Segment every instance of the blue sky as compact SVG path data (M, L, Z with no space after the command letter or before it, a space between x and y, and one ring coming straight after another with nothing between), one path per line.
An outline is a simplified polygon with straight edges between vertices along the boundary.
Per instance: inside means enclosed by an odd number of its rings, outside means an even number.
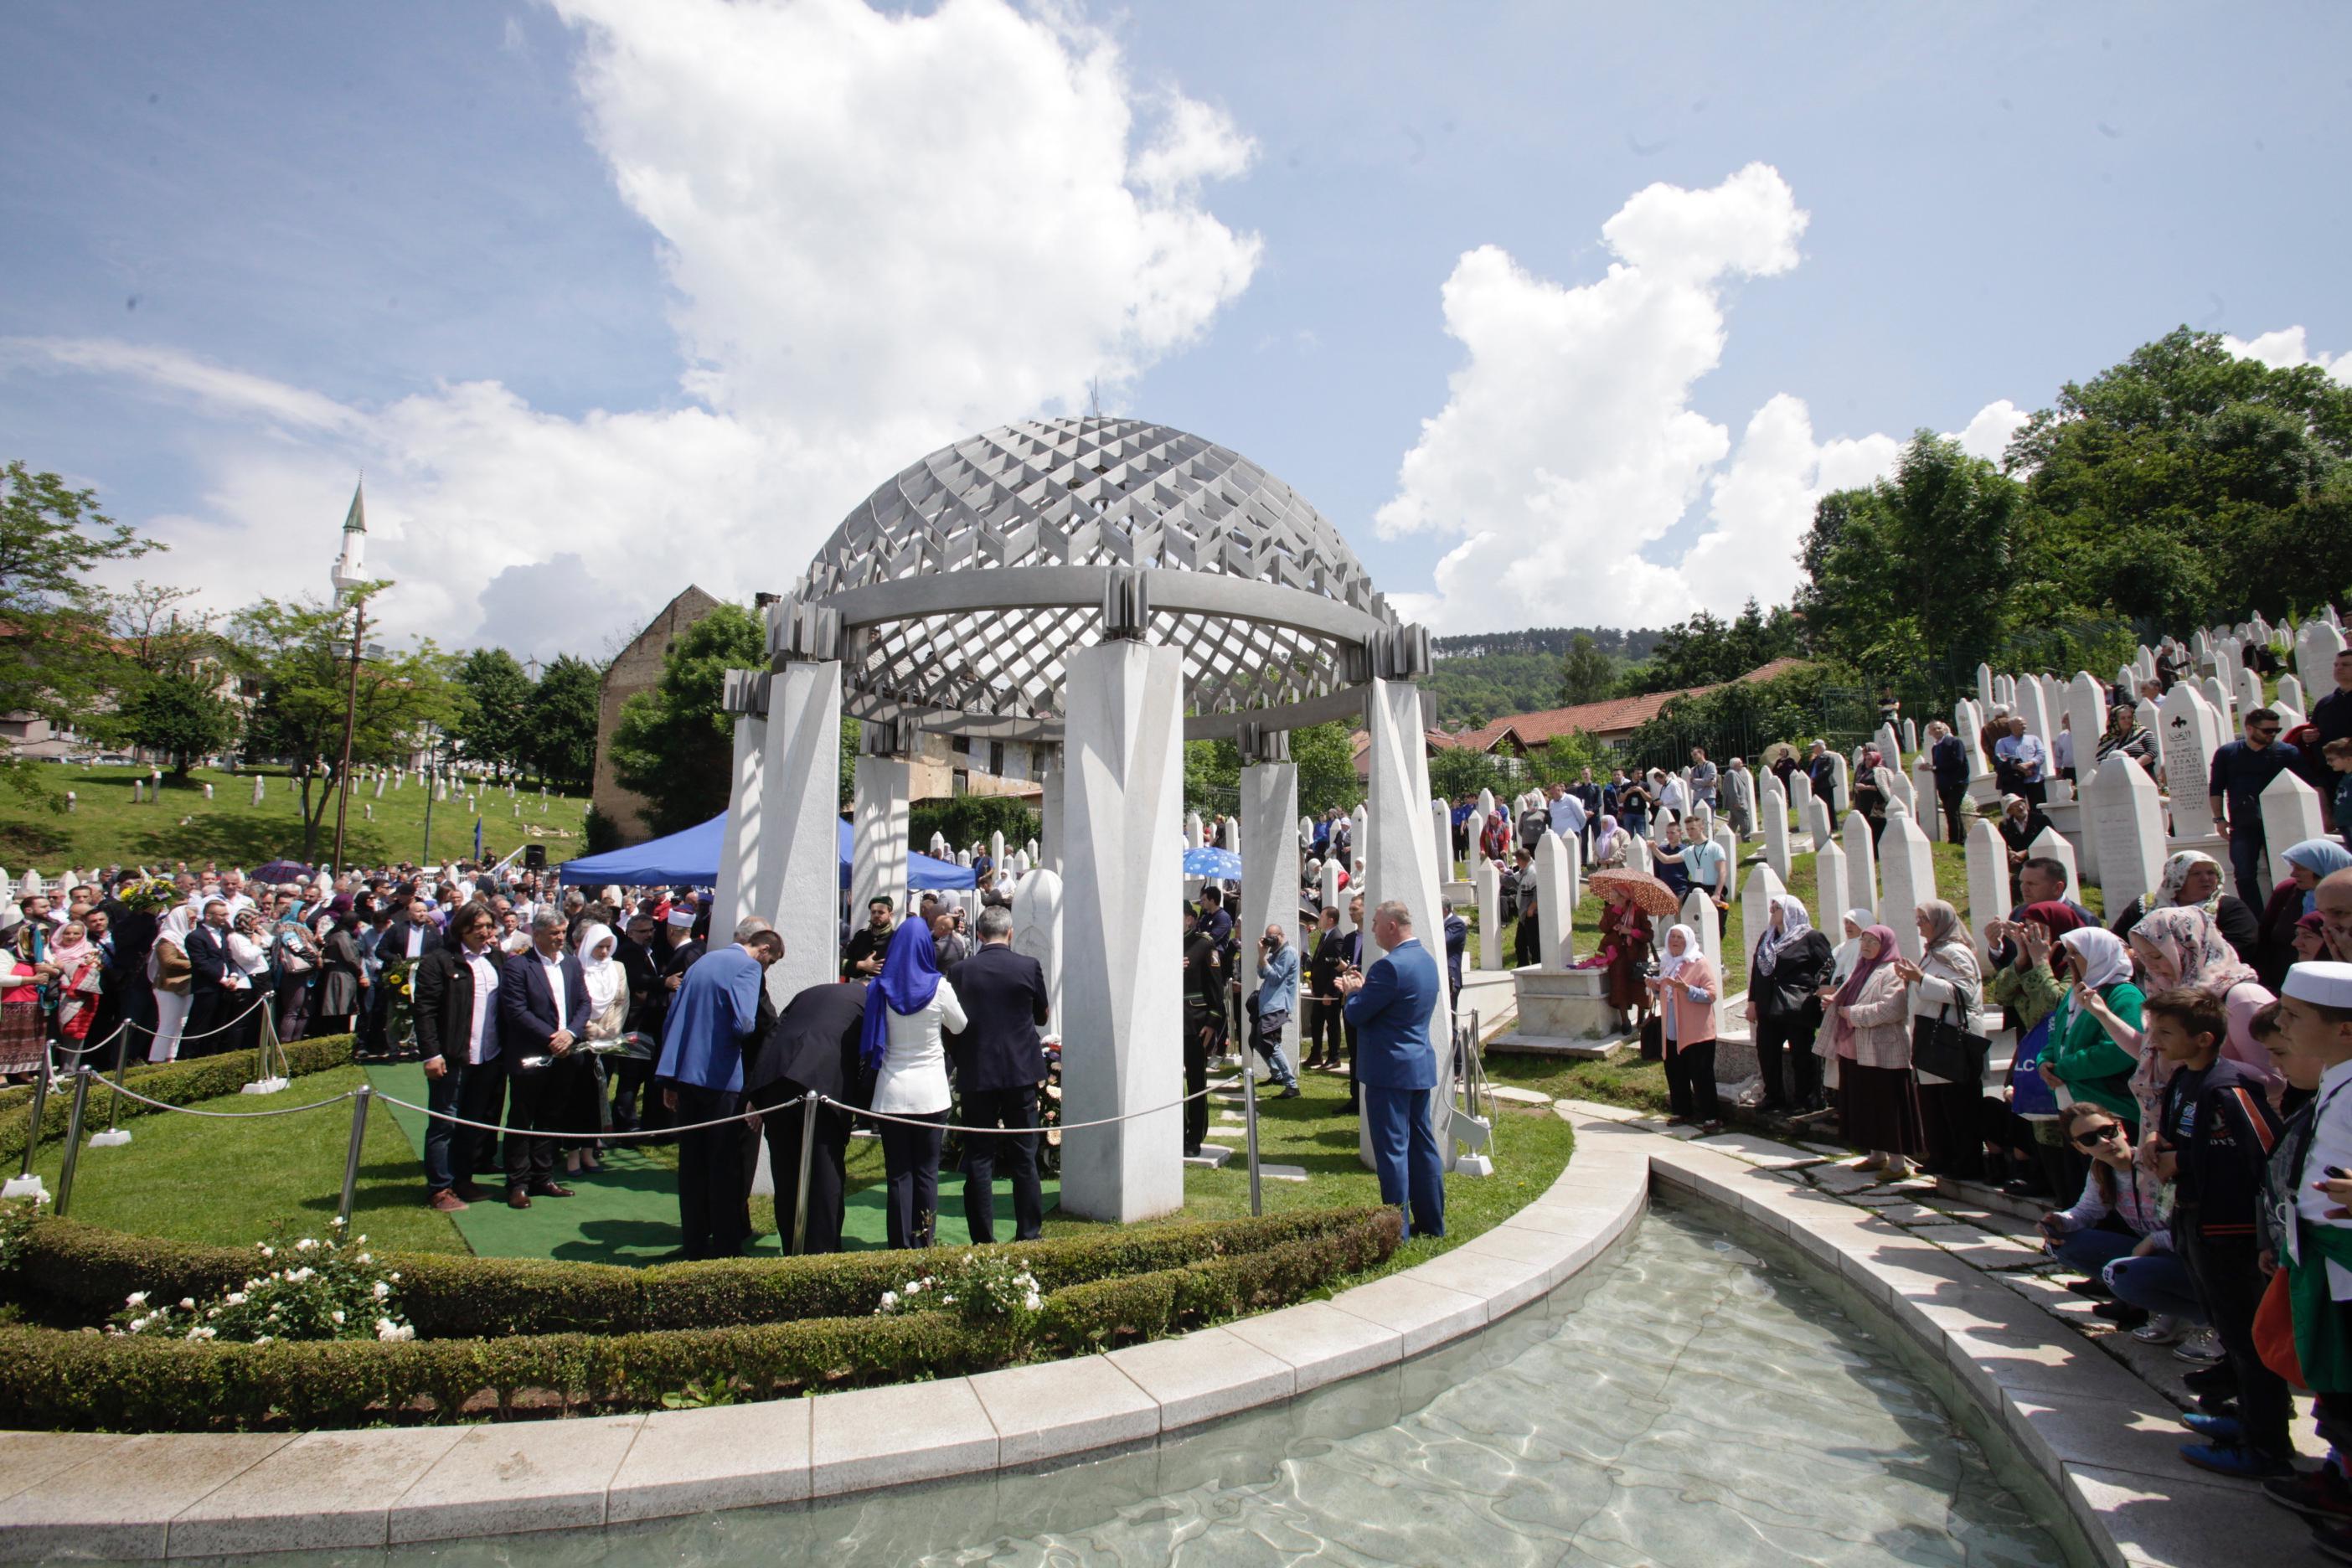
M1041 13L976 0L867 15L851 0L409 4L376 8L15 3L0 14L13 89L0 103L0 409L7 453L97 486L112 510L173 542L142 573L199 584L216 605L321 587L353 473L368 468L374 565L400 580L394 624L451 642L593 651L692 578L721 593L785 587L834 521L894 469L966 429L1063 407L1100 377L1108 406L1200 431L1280 473L1339 523L1391 595L1444 631L1565 621L1655 622L1790 586L1790 550L1822 489L1867 479L1921 426L1993 449L2021 412L2181 321L2226 332L2274 361L2352 352L2343 171L2352 133L2352 13L2339 5L1639 6L1183 4Z

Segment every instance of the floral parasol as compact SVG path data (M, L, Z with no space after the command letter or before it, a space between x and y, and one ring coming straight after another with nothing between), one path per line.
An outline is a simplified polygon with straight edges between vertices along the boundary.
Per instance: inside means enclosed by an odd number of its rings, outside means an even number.
M1593 871L1588 879L1588 887L1595 893L1605 897L1612 891L1622 891L1637 908L1653 916L1669 917L1678 913L1682 903L1670 887L1654 875L1632 869L1610 868Z

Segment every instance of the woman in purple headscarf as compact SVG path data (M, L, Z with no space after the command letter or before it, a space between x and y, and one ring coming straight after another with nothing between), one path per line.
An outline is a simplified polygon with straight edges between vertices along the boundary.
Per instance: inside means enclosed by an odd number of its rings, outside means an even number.
M942 1031L961 1031L968 1022L953 988L939 971L934 939L920 920L908 920L899 926L887 949L882 973L867 984L860 1056L863 1068L876 1076L871 1109L894 1120L877 1121L886 1162L888 1240L892 1247L927 1247L932 1245L940 1162L950 1098Z

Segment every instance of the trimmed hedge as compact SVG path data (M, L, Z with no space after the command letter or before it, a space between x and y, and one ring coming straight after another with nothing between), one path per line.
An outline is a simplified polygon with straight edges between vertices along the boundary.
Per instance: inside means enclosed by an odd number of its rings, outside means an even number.
M124 1081L139 1093L172 1105L184 1106L236 1093L252 1079L255 1053L239 1051L139 1069L134 1067ZM296 1079L352 1064L354 1042L349 1034L302 1040L284 1047L289 1076ZM0 1097L0 1162L14 1163L23 1158L30 1121L31 1089L26 1086ZM63 1137L70 1118L71 1094L53 1087L44 1107L41 1139L45 1144ZM121 1120L157 1113L151 1107L124 1095L115 1113ZM102 1116L113 1097L106 1087L93 1083L89 1115Z
M740 1258L634 1268L551 1260L492 1258L458 1254L383 1254L400 1273L402 1310L424 1341L575 1332L630 1333L861 1316L872 1311L882 1292L937 1268L965 1247L873 1252L782 1258ZM64 1220L46 1219L30 1228L11 1286L88 1315L110 1314L135 1289L163 1299L207 1297L236 1287L256 1270L253 1250L144 1237ZM994 1251L1024 1260L1048 1293L1114 1279L1165 1271L1224 1258L1264 1253L1353 1230L1372 1210L1350 1209L1134 1228L997 1246Z
M650 1409L692 1386L728 1398L759 1398L975 1371L1024 1359L1031 1348L974 1331L947 1313L818 1317L725 1327L624 1333L541 1333L498 1338L267 1344L202 1343L11 1327L0 1328L0 1403L16 1425L58 1429L206 1430L350 1426L404 1418L448 1421L472 1415ZM1072 1354L1284 1304L1387 1258L1400 1242L1400 1215L1380 1207L1317 1216L1326 1223L1240 1222L1234 1226L1171 1226L1203 1246L1209 1233L1248 1227L1253 1247L1218 1247L1189 1262L1124 1278L1101 1278L1055 1288L1035 1326L1034 1350ZM883 1278L902 1279L922 1258L904 1252L889 1256ZM1045 1278L1047 1243L1017 1248ZM1145 1256L1118 1243L1093 1248L1101 1258Z

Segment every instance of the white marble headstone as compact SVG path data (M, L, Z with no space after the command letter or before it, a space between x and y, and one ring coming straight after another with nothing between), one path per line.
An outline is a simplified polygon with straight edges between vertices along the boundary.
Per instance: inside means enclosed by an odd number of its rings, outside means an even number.
M1979 819L1969 828L1965 850L1971 939L1981 964L1989 955L1982 928L1992 921L2006 919L2011 908L2006 845L1990 819Z
M1876 875L1875 848L1870 822L1859 813L1850 813L1845 816L1843 844L1847 863L1847 904L1876 910L1880 903Z
M2181 681L2167 693L2158 706L2157 727L2172 816L2172 838L2189 840L2210 838L2215 831L2206 791L2211 757L2222 742L2219 718L2190 682Z
M2166 854L2162 798L2155 781L2129 756L2116 752L2099 764L2085 811L2084 833L2095 848L2106 907L2120 910L2155 886Z
M1916 963L1925 954L1915 918L1919 904L1937 896L1931 846L1918 824L1907 812L1890 812L1880 847L1883 853L1879 869L1882 889L1881 920L1895 931L1902 952Z

